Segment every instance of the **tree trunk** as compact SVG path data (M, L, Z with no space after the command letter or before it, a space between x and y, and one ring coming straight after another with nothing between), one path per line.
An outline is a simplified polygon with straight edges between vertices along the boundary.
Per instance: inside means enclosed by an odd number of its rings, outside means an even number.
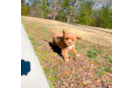
M53 20L55 21L55 14L54 12Z
M74 7L73 8L70 12L70 13L67 18L67 23L69 23L70 19L71 16L73 11L76 7L78 4L79 0L77 0Z
M68 16L67 19L67 23L69 23L70 19L71 16Z
M95 1L95 4L93 6L93 10L94 10L97 4L97 1Z

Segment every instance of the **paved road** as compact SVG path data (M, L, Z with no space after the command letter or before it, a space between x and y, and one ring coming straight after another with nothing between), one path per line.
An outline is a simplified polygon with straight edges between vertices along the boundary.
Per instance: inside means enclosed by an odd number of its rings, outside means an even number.
M45 76L40 64L36 55L34 51L31 42L30 44L30 40L29 40L25 30L22 24L21 25L21 88L50 88L50 87Z

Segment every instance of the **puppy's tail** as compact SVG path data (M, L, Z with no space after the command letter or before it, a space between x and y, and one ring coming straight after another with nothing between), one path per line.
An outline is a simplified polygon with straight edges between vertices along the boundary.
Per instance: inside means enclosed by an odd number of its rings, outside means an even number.
M55 34L57 33L49 29L49 31L53 33L54 34Z

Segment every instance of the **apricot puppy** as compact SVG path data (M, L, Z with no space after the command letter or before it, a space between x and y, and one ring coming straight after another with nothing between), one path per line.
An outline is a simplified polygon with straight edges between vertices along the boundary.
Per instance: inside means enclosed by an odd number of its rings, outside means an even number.
M79 37L72 33L68 33L63 30L63 33L58 33L51 30L50 30L54 35L53 36L52 45L50 46L56 45L60 47L62 52L62 55L65 61L69 61L68 52L71 51L75 56L79 56L79 55L76 51L74 47L75 47L75 44L77 39L81 39L81 37Z

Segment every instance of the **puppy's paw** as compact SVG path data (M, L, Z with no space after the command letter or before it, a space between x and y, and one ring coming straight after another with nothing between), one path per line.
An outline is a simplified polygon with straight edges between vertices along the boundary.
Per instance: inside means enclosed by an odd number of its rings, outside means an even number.
M77 54L76 57L79 57L81 55Z

